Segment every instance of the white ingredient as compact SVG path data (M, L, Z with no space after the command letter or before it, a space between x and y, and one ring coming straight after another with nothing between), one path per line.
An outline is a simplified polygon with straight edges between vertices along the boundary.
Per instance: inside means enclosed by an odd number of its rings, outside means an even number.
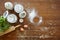
M35 11L35 10L34 8L31 12L30 14L29 12L29 18L31 23L33 23L33 21L32 21L37 15Z
M36 25L38 25L42 23L42 17L38 16L36 11L34 10L36 9L31 9L33 10L28 10L28 18L30 22ZM35 17L38 17L39 19L40 20L36 23L33 21Z

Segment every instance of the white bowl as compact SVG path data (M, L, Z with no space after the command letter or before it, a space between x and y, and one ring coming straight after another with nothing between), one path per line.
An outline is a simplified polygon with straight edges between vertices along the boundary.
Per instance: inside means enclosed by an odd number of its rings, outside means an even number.
M17 22L17 16L13 14L11 14L7 16L7 20L9 23L13 23Z
M14 11L17 13L19 13L23 11L24 9L24 7L20 4L16 4L14 7Z
M25 18L26 16L26 12L24 10L23 12L19 13L19 17L21 18Z
M22 23L25 21L23 19L19 19L19 22Z
M7 11L6 11L3 13L3 17L6 18L8 16L9 12Z
M5 2L5 4L4 4L6 9L11 10L13 9L13 4L10 2Z

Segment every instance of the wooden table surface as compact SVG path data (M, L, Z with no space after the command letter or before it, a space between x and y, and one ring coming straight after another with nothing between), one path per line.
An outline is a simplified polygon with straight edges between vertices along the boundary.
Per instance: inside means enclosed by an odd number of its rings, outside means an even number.
M15 3L21 3L25 7L25 9L28 9L28 8L35 8L36 10L37 11L39 16L42 16L43 20L42 24L39 25L40 25L35 27L33 24L30 24L30 22L28 20L27 17L24 19L24 23L21 24L22 26L21 27L23 27L24 24L27 24L29 26L27 29L25 28L25 31L23 32L20 31L19 28L12 32L7 34L0 37L0 40L60 40L60 0L0 0L0 15L2 15L4 11L6 11L5 7L4 7L4 3L8 1L12 2L15 5ZM40 29L44 27L50 27L50 31L49 30L46 32L46 31L42 31ZM45 35L45 34L51 36L51 37L48 38L40 38L41 35ZM36 31L36 30L38 30ZM50 32L52 32L50 33ZM18 23L17 23L18 24ZM51 34L52 33L52 34Z

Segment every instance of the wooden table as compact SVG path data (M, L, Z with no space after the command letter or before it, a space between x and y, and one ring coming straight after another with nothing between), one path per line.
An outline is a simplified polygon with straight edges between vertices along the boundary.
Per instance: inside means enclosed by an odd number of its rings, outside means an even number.
M31 25L30 23L27 18L27 16L24 20L24 23L23 22L21 27L23 27L24 24L26 24L30 26L26 29L26 27L24 32L21 32L18 27L15 31L14 31L5 35L1 36L0 39L1 40L60 40L60 0L0 0L0 15L2 15L5 10L6 12L6 9L4 7L4 3L8 1L12 2L15 6L16 3L20 3L23 4L24 8L25 6L25 9L31 8L35 8L38 13L39 16L42 16L43 20L42 24L40 24L40 25L35 27L32 23ZM51 32L56 32L51 35L49 30L48 29L47 33L44 32L46 31L42 31L39 29L43 27L49 27L54 29L51 29L50 28ZM45 34L52 36L53 37L45 38L40 38L41 35L44 35ZM12 12L14 13L13 10ZM18 22L17 24L19 24ZM23 36L23 37L22 38L22 36ZM28 37L27 38L27 36L28 36ZM36 36L38 37L35 37Z

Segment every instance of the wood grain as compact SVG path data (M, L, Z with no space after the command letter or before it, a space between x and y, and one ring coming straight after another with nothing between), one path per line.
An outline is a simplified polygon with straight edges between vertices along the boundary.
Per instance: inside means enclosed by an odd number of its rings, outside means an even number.
M22 5L26 8L25 9L31 8L35 8L38 13L39 16L42 16L43 20L42 24L36 27L33 26L35 25L30 24L30 23L27 18L27 16L24 20L24 23L22 24L22 28L24 24L30 25L29 26L29 28L25 29L25 31L24 32L20 32L19 28L14 31L10 33L0 37L0 40L60 40L60 0L0 0L0 15L2 15L5 10L6 12L5 6L4 8L4 3L8 1L12 2L13 4L18 3L24 4ZM44 32L39 30L41 29L39 28L43 28L41 27L54 27L55 29L54 30L50 29L50 30L55 32L55 33L52 38L46 38L42 39L44 38L40 39L39 37L27 37L23 38L20 36L39 36L43 34L46 34L44 30ZM16 25L20 23L19 22L17 23L16 24ZM48 24L51 23L52 23L52 25ZM14 12L12 11L12 13L16 13ZM49 30L47 33L49 34ZM37 30L39 31L35 31L36 30ZM14 23L14 25L15 25L15 24ZM24 34L25 33L27 34Z

